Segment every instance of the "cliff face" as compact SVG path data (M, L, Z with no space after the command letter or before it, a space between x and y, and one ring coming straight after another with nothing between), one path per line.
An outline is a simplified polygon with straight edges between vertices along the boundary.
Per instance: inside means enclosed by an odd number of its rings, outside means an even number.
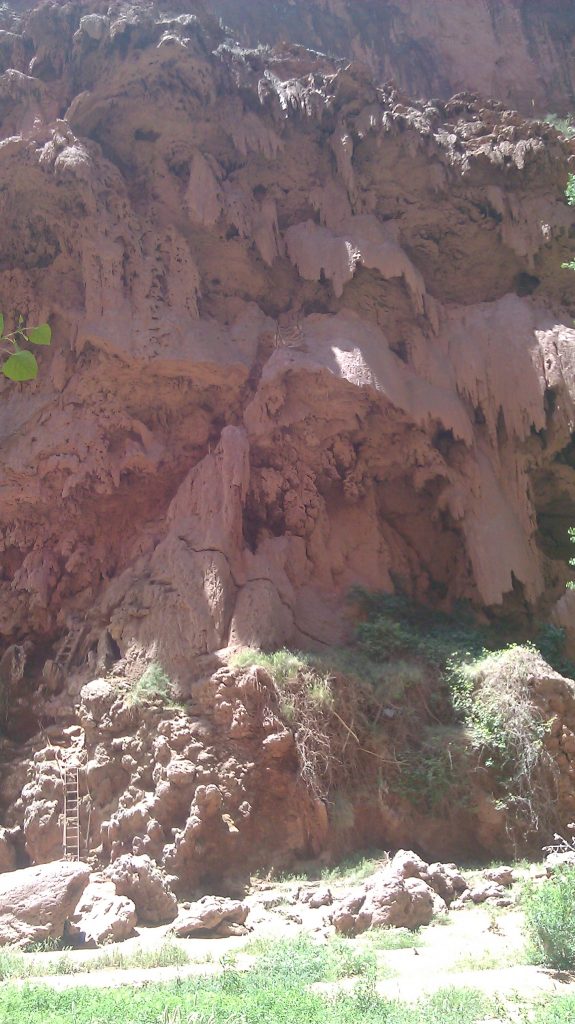
M365 62L379 81L394 80L412 96L435 96L445 99L458 92L468 90L493 98L528 115L570 112L575 106L575 9L563 0L466 0L460 3L449 0L331 0L289 0L280 4L259 0L210 0L209 7L229 25L243 44L297 42L340 57Z
M335 643L349 632L344 603L351 585L401 590L437 608L465 598L490 615L511 611L525 621L547 613L565 587L568 525L575 523L573 275L559 268L572 255L573 213L563 198L570 150L552 128L468 97L414 103L358 66L294 46L246 51L232 44L205 5L181 2L165 17L155 5L79 1L2 14L0 94L0 198L3 230L0 263L0 307L8 318L51 322L54 340L34 385L0 384L0 662L6 733L14 742L31 741L0 786L0 805L32 860L51 859L60 845L58 778L52 745L40 750L39 726L51 727L53 741L78 744L94 799L92 825L104 856L148 848L190 886L199 884L207 839L231 862L321 850L327 831L325 807L301 782L292 733L283 726L270 678L227 670L211 653L231 645L319 647ZM162 663L188 702L186 714L134 711L116 691L153 657ZM402 812L364 807L365 838L408 840L423 827ZM446 851L462 830L427 824L429 849ZM344 2L317 8L334 29L347 23ZM481 841L490 850L506 829L501 815ZM20 799L27 769L31 785Z
M392 91L378 89L365 73L296 48L269 55L226 47L217 23L201 13L162 17L152 8L116 6L108 16L80 3L42 6L3 39L16 66L1 75L0 181L4 214L0 301L5 313L51 320L55 341L34 387L1 386L0 622L5 646L26 640L29 683L59 689L72 669L86 678L105 657L121 655L135 643L154 648L171 673L184 678L194 657L236 643L268 646L332 643L344 634L341 610L350 584L403 589L435 604L466 597L479 606L547 607L565 581L565 523L575 519L570 463L573 377L572 277L561 269L574 219L564 200L567 152L552 129L470 101L413 105Z

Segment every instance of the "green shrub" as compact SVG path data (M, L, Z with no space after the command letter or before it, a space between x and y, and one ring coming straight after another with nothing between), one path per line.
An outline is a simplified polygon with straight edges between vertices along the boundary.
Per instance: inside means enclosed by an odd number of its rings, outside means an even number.
M575 137L575 119L573 114L563 117L559 115L552 114L548 114L545 119L546 122L551 125L560 133L569 139Z
M173 693L173 684L161 665L157 662L152 662L145 670L139 679L133 683L127 695L126 702L129 706L137 706L147 702L160 702L168 706L177 707Z
M523 898L523 905L527 935L533 947L538 962L558 970L570 970L575 968L575 868L564 868L557 871L553 877L537 886L527 886Z
M460 736L455 741L453 728L437 726L424 728L420 745L403 754L401 771L394 788L409 799L416 806L428 811L438 809L448 797L451 808L463 806L466 800L465 783L465 776L462 770L462 746Z
M569 678L575 678L575 663L565 654L566 636L566 630L562 627L552 624L546 624L541 627L535 639L535 645L546 662L557 671Z
M278 712L293 732L301 777L312 792L323 799L338 791L341 797L365 770L365 757L373 757L377 764L381 756L368 745L373 741L372 726L380 707L371 685L358 677L344 676L329 658L283 649L271 654L252 649L235 654L231 664L241 668L260 666L268 671L275 688Z
M516 815L531 829L538 830L552 809L553 764L544 744L547 725L533 699L530 681L545 673L546 666L536 648L530 645L513 645L501 651L486 652L477 660L448 667L454 705L468 729L472 745L479 754L482 763L493 770L495 778L502 790L501 805L508 809L513 808Z

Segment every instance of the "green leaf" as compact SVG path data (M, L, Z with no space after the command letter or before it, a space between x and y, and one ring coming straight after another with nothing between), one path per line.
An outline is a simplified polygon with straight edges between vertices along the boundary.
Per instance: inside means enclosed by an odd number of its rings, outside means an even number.
M0 336L2 336L4 331L4 318L2 314L0 314Z
M30 352L24 350L20 350L9 357L3 365L2 368L3 375L13 381L20 382L33 380L37 377L38 371L38 366L35 356Z
M31 344L45 346L51 345L51 327L46 323L30 329L27 332L28 339Z

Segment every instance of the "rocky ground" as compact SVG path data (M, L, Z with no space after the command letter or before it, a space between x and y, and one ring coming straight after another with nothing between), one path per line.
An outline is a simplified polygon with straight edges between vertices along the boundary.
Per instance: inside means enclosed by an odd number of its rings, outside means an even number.
M343 912L360 893L378 907L379 920L370 919L368 930L359 933L352 927L349 941L358 950L375 952L378 966L377 990L382 996L414 1003L444 987L468 987L500 998L508 1008L542 998L575 993L575 981L567 974L555 974L533 964L527 949L519 898L523 882L545 878L552 868L533 864L460 872L452 865L427 865L412 853L401 852L392 860L365 860L353 869L334 869L318 881L294 877L278 882L256 879L241 904L220 903L218 914L226 909L240 924L237 935L191 932L189 938L178 937L179 921L191 913L181 906L178 922L152 928L142 924L113 953L108 949L74 949L64 952L37 952L25 954L27 981L42 982L59 991L79 987L106 988L219 974L223 963L242 971L251 969L264 945L308 935L321 944L332 941L334 930L341 931ZM216 926L216 900L204 900L204 925ZM353 985L352 978L318 986L327 994ZM400 891L411 880L412 905L411 920ZM17 965L7 974L10 959L1 962L5 977L18 977ZM426 905L421 893L431 880L435 884ZM398 927L382 927L392 914ZM173 964L161 966L169 949ZM418 919L413 918L413 906L419 903ZM174 950L182 952L176 965ZM448 902L437 895L440 888Z

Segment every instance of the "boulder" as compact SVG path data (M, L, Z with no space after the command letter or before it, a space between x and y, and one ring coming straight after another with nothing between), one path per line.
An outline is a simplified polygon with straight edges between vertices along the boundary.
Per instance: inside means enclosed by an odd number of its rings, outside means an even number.
M327 906L331 906L333 903L333 897L329 888L319 888L318 890L311 894L307 902L311 909L316 909Z
M335 904L329 919L334 926L336 931L346 935L350 935L356 934L356 926L357 916L365 901L366 895L365 891L359 892L351 893Z
M512 885L515 879L513 869L508 866L501 866L491 869L485 870L483 874L486 879L501 886L508 887Z
M171 930L178 937L187 937L194 934L206 934L221 937L246 934L248 930L244 925L250 909L244 903L226 898L209 895L192 904L184 904Z
M107 716L118 695L116 690L110 683L103 679L96 679L84 685L80 692L80 708L83 718L89 718L95 723L101 722L103 718Z
M392 871L400 878L404 879L412 877L419 877L423 876L430 866L412 851L399 850L393 858L390 866Z
M446 904L450 905L452 901L468 888L467 881L454 864L433 863L429 865L421 877Z
M63 936L65 923L73 913L81 895L88 883L90 872L89 866L80 862L56 861L51 863L19 870L0 876L0 945L13 944L23 945L49 938L57 939Z
M374 927L400 927L414 929L427 924L431 921L434 911L434 894L430 887L420 879L414 878L403 879L392 873L381 873L376 885L372 883L362 894L354 893L336 905L330 919L337 931L346 934L358 934Z
M176 916L178 909L176 897L170 887L168 876L146 855L136 855L126 854L114 861L107 870L107 875L114 883L117 895L128 897L135 906L138 919L142 924L155 925L172 922Z
M85 943L98 946L108 942L117 942L125 940L132 934L137 921L136 911L134 903L126 897L116 894L114 883L105 879L93 879L84 891L67 928L67 934L72 937L83 938Z
M429 924L436 910L444 911L445 905L437 901L441 899L426 882L418 878L409 878L404 881L405 888L410 896L410 901L405 922L402 927L413 929Z
M487 901L494 902L501 906L505 906L509 905L513 902L512 898L506 889L502 886L490 881L485 881L473 887L470 891L471 900L476 904L482 903Z
M97 14L88 14L80 19L80 31L94 41L100 41L106 33L107 27L107 19Z

